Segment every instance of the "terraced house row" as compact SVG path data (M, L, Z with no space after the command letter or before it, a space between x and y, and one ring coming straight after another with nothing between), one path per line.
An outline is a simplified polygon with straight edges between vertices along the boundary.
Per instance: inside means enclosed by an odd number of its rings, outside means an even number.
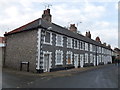
M19 70L26 70L34 72L48 72L52 71L68 69L73 68L77 68L91 66L101 65L105 64L112 63L112 50L109 44L107 47L106 43L102 44L99 37L96 37L96 40L91 39L91 35L90 31L86 32L86 34L84 37L82 34L78 33L77 28L74 24L70 24L70 28L65 28L56 24L52 23L52 16L50 13L50 9L44 10L42 17L31 22L16 29L5 34L6 45L5 50L5 66Z

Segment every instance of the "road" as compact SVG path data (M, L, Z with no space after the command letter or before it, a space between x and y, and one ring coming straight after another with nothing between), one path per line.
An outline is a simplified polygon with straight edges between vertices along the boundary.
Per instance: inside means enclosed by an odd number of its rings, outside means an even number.
M37 75L23 75L25 74L21 75L18 75L14 73L4 72L3 70L3 88L118 88L118 72L120 65L119 67L114 65L109 65L102 67L98 69L90 70L83 72L78 72L78 73L67 76L55 77L41 77Z

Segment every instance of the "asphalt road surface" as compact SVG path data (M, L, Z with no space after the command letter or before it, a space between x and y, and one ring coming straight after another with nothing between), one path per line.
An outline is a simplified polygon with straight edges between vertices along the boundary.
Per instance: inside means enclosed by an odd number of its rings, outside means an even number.
M80 72L76 74L70 76L54 77L43 77L26 75L22 74L24 75L17 75L14 73L4 72L3 70L3 88L118 88L118 71L120 66L111 65L107 65L107 66L99 68L99 69L90 70L85 72Z

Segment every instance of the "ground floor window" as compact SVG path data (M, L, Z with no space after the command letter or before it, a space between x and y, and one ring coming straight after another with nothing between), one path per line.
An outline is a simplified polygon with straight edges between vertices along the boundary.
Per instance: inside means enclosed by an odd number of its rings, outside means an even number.
M56 50L56 65L62 64L63 62L63 51L59 50Z
M93 57L94 67L96 64L96 56L94 54Z
M85 63L88 63L88 53L85 53Z
M67 51L67 61L66 59L67 63L68 64L72 64L72 52L71 51Z
M100 54L99 57L99 61L102 62L102 59Z
M93 63L93 56L94 55L90 54L90 63Z

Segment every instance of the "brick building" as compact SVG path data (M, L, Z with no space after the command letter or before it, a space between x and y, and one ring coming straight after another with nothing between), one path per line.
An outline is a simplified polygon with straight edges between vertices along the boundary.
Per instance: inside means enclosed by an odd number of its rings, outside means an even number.
M30 71L35 72L46 72L60 70L74 68L78 68L82 67L93 66L110 63L112 62L112 57L111 59L112 54L112 50L110 46L111 45L102 44L100 38L96 36L96 40L91 39L91 35L90 31L85 33L87 34L84 36L81 34L77 33L77 28L74 24L70 24L70 25L69 29L67 29L58 25L54 23L52 23L52 16L50 13L50 9L44 10L42 17L31 22L16 29L5 34L6 41L5 56L5 66L19 70L22 68L22 70L26 70L27 66L26 64L30 63L28 67ZM21 68L21 63L24 64Z
M0 37L0 67L2 67L2 65L4 57L4 45L5 47L4 42L4 37Z

